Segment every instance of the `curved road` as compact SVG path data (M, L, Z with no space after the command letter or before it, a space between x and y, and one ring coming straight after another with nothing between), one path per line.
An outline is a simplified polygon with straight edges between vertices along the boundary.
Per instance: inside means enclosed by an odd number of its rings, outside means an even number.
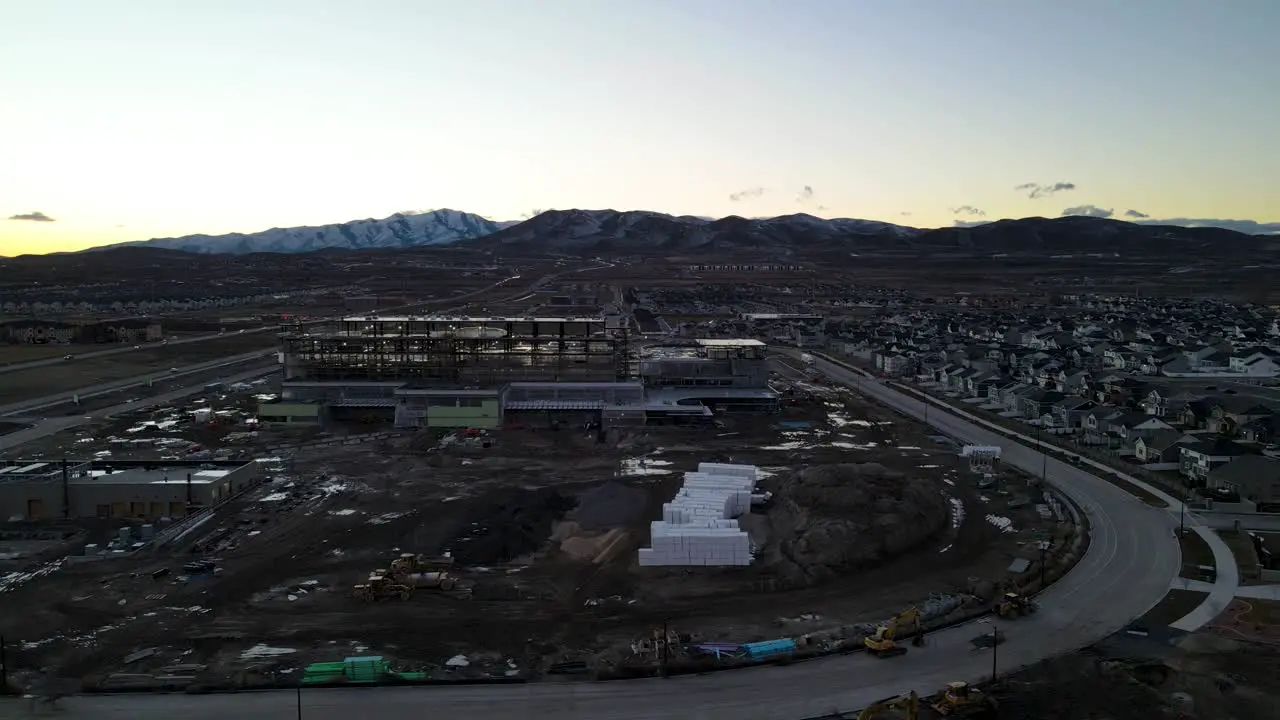
M609 683L537 683L521 686L371 689L366 691L314 690L301 694L302 716L307 720L342 720L367 714L516 720L540 715L571 720L637 720L658 717L792 720L861 707L882 698L912 690L933 693L952 680L979 681L991 675L991 651L973 651L970 639L991 629L992 623L975 623L930 634L925 648L914 648L900 659L878 660L860 653L787 666L758 668L699 676ZM1069 494L1081 507L1093 525L1090 549L1074 570L1040 596L1041 613L1008 623L996 622L1009 636L997 655L1002 673L1080 648L1119 630L1163 598L1180 565L1179 550L1171 535L1177 519L1167 511L1151 508L1124 491L1077 468L1050 458L1046 466L1048 479ZM297 695L287 691L226 695L101 696L66 698L60 717L210 720L296 717ZM1043 465L1041 454L939 409L929 410L929 424L966 443L1002 446L1005 461L1038 475ZM869 396L917 418L924 413L920 401L819 360L828 377L857 386Z

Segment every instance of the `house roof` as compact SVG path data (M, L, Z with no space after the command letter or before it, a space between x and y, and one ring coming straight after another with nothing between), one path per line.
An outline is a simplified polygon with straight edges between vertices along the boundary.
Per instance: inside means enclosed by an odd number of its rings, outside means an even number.
M1203 440L1185 446L1187 450L1205 455L1221 457L1238 457L1256 453L1253 449L1245 446L1223 437L1217 437L1210 440Z
M1272 501L1280 497L1280 460L1260 455L1244 455L1209 472L1209 480L1214 483L1229 483L1240 488L1242 495L1264 501Z
M1164 451L1178 443L1185 436L1182 432L1175 430L1157 430L1148 437L1138 439L1148 448L1160 452Z

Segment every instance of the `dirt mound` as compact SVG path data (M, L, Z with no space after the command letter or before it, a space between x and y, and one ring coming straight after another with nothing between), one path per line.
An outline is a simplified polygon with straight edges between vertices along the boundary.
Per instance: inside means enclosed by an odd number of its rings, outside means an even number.
M949 517L947 502L935 481L908 477L877 464L836 464L811 467L778 479L773 485L774 505L769 514L771 542L765 545L763 568L790 584L812 584L829 578L839 572L874 566L906 552L925 542L946 526Z
M644 490L624 485L615 481L609 481L580 495L577 500L578 505L569 516L584 530L600 530L631 525L640 518L646 507L647 495Z
M548 487L535 490L507 491L475 504L469 513L463 528L450 544L454 557L463 565L483 565L501 563L535 551L549 538L554 523L575 506L575 500Z

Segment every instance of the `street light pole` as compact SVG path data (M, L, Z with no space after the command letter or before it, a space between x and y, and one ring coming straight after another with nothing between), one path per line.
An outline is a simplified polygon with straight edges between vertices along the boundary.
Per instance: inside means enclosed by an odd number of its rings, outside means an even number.
M301 688L301 684L299 684L296 691L297 703L297 716L298 720L302 720L302 707Z

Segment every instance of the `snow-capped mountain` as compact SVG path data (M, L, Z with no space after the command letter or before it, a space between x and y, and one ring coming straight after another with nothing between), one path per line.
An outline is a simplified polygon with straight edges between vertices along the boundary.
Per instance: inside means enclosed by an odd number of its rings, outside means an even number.
M552 210L475 241L474 246L553 252L621 252L625 253L726 251L737 249L763 250L782 255L830 243L846 242L859 237L892 240L913 237L921 230L882 222L853 219L823 219L804 214L755 219L733 216L717 219L688 216L676 216L644 211L586 210Z
M492 221L475 214L446 209L416 213L398 213L386 218L358 220L339 224L310 227L276 228L252 234L236 233L216 236L198 235L123 243L106 247L137 246L156 247L205 254L302 253L327 249L357 250L448 245L485 236L517 223Z

